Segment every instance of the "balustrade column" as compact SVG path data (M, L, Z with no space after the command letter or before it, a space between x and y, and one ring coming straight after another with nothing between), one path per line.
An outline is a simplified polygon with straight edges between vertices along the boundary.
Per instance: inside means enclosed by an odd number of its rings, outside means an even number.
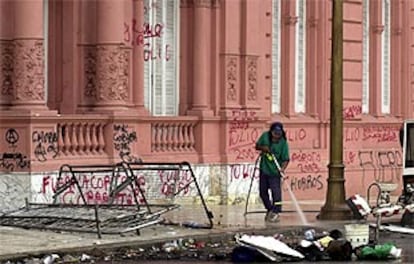
M30 111L34 109L38 110L42 109L46 110L45 89L45 71L44 32L43 22L44 12L43 0L21 0L17 1L13 1L14 15L14 21L13 70L13 95L12 108Z

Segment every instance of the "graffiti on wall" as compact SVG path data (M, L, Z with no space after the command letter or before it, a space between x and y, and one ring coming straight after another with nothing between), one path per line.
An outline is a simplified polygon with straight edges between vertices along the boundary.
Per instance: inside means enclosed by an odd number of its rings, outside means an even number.
M290 129L286 131L286 135L288 142L303 142L305 139L306 141L307 134L306 130L303 128L299 128L301 129Z
M352 105L343 108L343 119L345 120L349 120L357 118L361 116L362 112L362 106L360 105Z
M258 118L256 112L248 110L232 110L232 119L230 123L230 126L228 138L228 148L229 152L236 155L236 160L254 160L258 155L255 149L255 144L261 133L260 129L255 127L251 127L250 124Z
M399 127L387 126L370 126L372 127L352 128L345 128L344 133L344 142L355 142L368 141L374 143L397 142L399 139Z
M141 160L133 155L132 152L131 145L132 143L137 141L137 136L136 131L130 131L128 125L124 124L114 124L113 129L114 129L113 136L113 142L115 150L118 151L118 154L121 159L122 160L128 162L140 162Z
M178 174L176 171L160 170L151 170L149 171L142 171L136 172L136 184L140 187L145 198L150 201L152 200L169 198L179 190L181 190L176 197L193 197L197 195L197 190L191 176L189 171L182 170ZM100 172L96 173L81 173L76 175L80 187L85 197L87 203L94 204L103 204L108 202L112 179L112 175ZM32 190L34 194L34 202L52 202L52 197L58 187L71 180L72 175L68 174L64 175L58 180L58 173L50 173L52 174L34 175L32 182ZM114 200L114 204L126 204L128 205L135 204L134 193L137 195L139 204L143 202L143 198L140 191L137 187L133 189L129 186L121 192L117 194ZM83 204L82 198L77 185L73 185L59 196L59 202L67 204ZM194 167L194 173L196 177L201 191L204 195L208 195L209 177L208 166L201 166L199 167ZM119 173L116 180L118 184L125 181L127 177L124 173Z
M373 175L373 180L380 182L400 182L400 175L399 173L402 166L402 155L401 151L397 150L364 150L355 152L347 151L345 155L354 157L352 161L354 164L359 165L362 170L362 174L361 181L363 183L369 174Z
M310 174L309 175L301 176L287 176L285 180L289 184L290 188L293 192L306 191L319 191L323 189L324 187L322 174ZM284 185L284 191L288 190L286 185Z
M32 134L32 141L34 149L34 155L37 161L42 162L43 162L47 161L50 156L52 159L56 158L59 152L58 143L58 137L57 132L49 131L34 131Z
M144 61L162 60L169 61L171 58L171 44L165 44L160 40L165 34L165 27L162 23L158 23L152 24L145 22L140 26L135 18L130 23L124 22L124 42L133 46L139 46L143 47L143 55ZM151 39L156 40L151 42Z
M20 152L16 151L20 137L20 136L17 130L13 128L9 128L5 133L5 140L8 145L10 151L4 152L0 154L0 169L3 169L7 171L13 171L17 169L26 169L30 168L30 159L25 155Z
M111 176L106 174L98 173L85 173L83 174L76 175L80 188L82 191L88 204L103 204L108 203L110 190ZM59 179L56 174L42 176L41 178L40 187L38 182L34 188L37 193L35 200L42 201L42 202L51 201L51 197L58 187L70 181L72 176L71 174L65 174ZM78 188L76 185L72 185L59 196L59 202L66 204L84 204ZM114 201L115 204L125 204L130 205L135 203L132 190L128 186L128 189L117 194ZM140 186L145 187L145 178L137 176L137 182ZM125 181L128 176L123 174L119 175L119 181ZM133 190L142 202L138 188Z

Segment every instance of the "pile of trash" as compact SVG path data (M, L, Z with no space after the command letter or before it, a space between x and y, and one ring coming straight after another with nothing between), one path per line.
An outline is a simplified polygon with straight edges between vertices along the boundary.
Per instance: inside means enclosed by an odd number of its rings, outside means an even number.
M341 231L336 229L329 232L322 232L318 233L313 229L306 230L302 237L298 237L294 242L291 238L287 239L282 235L278 234L271 236L238 234L235 238L237 245L233 250L232 254L231 261L235 263L244 263L268 261L276 262L295 261L341 261L364 260L378 260L397 259L401 258L402 249L397 248L393 243L377 244L369 241L369 226L365 225L349 225L348 230L345 237ZM361 232L361 226L366 228L367 232ZM348 231L353 230L353 232Z
M25 263L40 264L87 263L102 264L109 263L113 264L130 263L145 261L163 261L218 262L249 263L255 262L330 261L375 260L400 259L402 251L392 243L376 244L369 240L369 225L363 224L345 225L345 232L335 229L329 232L316 228L298 228L286 229L277 233L269 233L270 230L245 233L229 234L218 237L192 238L188 237L148 244L124 246L111 249L103 249L97 248L83 252L66 254L51 254L40 256L35 256L2 262L0 264L21 264Z

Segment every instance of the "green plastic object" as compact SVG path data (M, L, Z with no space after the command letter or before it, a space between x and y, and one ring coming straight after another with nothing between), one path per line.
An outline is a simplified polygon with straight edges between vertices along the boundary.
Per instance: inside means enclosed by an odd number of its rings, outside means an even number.
M394 244L390 243L386 243L382 245L376 245L373 247L367 246L363 247L360 253L360 258L363 259L371 260L373 259L378 260L389 259L391 250L394 246Z

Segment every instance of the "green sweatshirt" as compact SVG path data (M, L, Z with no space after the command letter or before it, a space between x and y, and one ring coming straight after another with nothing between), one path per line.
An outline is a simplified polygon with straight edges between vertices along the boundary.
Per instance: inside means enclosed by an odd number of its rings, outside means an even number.
M282 138L277 142L271 140L271 134L269 131L263 133L260 137L256 143L256 146L268 146L271 152L276 158L281 167L284 162L289 161L289 148L286 139ZM260 164L260 170L267 175L271 175L280 176L280 174L271 155L271 154L262 153Z

